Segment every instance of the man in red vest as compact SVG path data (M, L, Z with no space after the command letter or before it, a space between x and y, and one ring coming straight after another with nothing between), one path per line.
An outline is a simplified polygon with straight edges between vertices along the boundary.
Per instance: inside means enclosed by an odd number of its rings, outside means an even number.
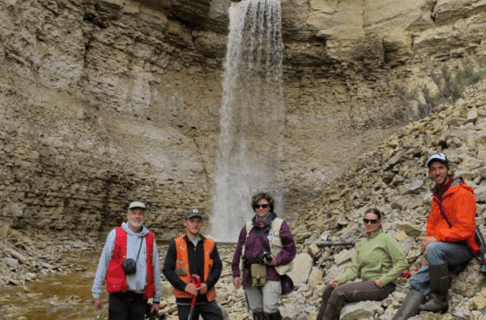
M223 320L222 310L216 303L216 291L214 287L221 274L222 268L222 263L217 250L214 240L203 236L199 233L202 223L202 211L198 209L191 209L185 214L183 222L186 232L177 238L170 245L165 260L163 268L163 272L167 279L173 287L174 292L178 309L179 320L198 320L200 315L206 320ZM191 307L191 303L194 296L196 296L196 303L192 319L188 319ZM192 275L198 275L202 282L199 287L191 282Z
M127 214L128 221L110 232L100 258L92 291L94 300L94 305L98 310L102 308L101 294L104 282L109 296L109 320L143 320L147 305L148 299L153 298L151 312L158 311L160 307L161 287L158 251L153 233L148 230L143 224L145 217L145 205L140 202L132 202L129 206Z

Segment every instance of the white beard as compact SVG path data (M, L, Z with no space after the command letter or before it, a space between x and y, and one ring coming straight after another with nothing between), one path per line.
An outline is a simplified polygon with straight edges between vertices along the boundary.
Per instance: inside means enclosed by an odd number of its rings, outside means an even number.
M137 229L141 227L143 225L143 221L139 223L137 223L133 221L129 221L129 224L135 228L137 228Z

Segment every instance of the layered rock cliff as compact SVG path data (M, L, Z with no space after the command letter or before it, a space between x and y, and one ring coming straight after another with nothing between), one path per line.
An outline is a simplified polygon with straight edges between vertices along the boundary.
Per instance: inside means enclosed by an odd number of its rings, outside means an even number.
M147 202L151 206L148 226L168 236L178 232L180 213L194 205L210 211L219 123L222 64L225 51L230 0L139 0L0 0L0 64L1 164L0 205L3 221L16 228L37 227L97 232L122 221L127 203L135 199ZM486 51L484 36L486 2L473 0L451 1L362 1L282 0L284 51L284 88L287 108L283 150L279 171L280 188L285 194L286 216L294 217L306 211L305 205L358 159L359 155L376 144L403 123L403 117L414 110L402 110L389 83L395 82L416 85L432 82L426 75L445 62L454 67L463 57L484 58Z

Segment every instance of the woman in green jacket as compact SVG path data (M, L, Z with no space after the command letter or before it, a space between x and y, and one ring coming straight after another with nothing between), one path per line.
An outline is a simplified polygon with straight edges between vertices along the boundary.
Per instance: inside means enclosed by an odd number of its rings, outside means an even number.
M339 319L340 312L346 303L352 302L372 300L378 301L386 298L395 288L396 280L408 266L405 255L395 239L383 232L381 226L382 213L376 209L372 208L366 211L363 221L367 232L367 238L357 244L355 253L352 259L352 263L342 275L331 281L324 291L322 300L316 320L330 320ZM345 283L357 277L361 278L362 282Z

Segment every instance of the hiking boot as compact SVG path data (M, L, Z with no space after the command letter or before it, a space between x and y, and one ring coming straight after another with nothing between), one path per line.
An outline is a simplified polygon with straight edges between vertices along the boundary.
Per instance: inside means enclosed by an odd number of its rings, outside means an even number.
M429 299L426 303L419 306L419 309L423 311L427 311L439 313L443 313L447 311L448 307L448 298L447 294L443 295L435 293L431 293Z
M392 320L405 320L418 314L419 310L418 307L424 302L425 298L422 294L417 291L413 290L409 290L407 295L401 306L395 315Z
M275 312L277 313L267 314L268 319L271 320L282 320L282 317L279 311Z
M265 320L267 319L265 313L263 312L254 312L253 315L254 320Z
M432 292L427 303L420 305L419 309L424 311L437 312L444 313L448 308L448 300L449 278L448 264L441 265L429 265L430 287Z

